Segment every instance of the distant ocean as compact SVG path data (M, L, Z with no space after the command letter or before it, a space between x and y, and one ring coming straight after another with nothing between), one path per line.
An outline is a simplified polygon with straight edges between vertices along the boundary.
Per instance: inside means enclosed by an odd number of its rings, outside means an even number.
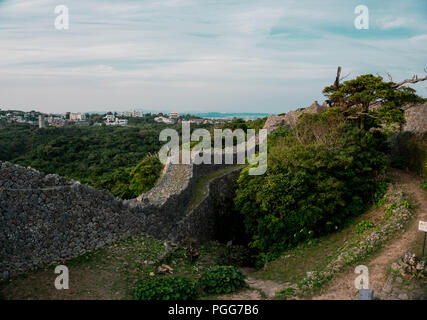
M260 118L268 117L270 113L233 113L211 112L206 112L202 113L196 112L180 112L181 115L189 114L195 116L203 118L214 119L226 119L241 118L245 120L252 120ZM152 113L159 113L161 112L165 114L171 113L167 111L157 111L151 110L137 109L135 110L142 111L145 113L149 112ZM105 114L109 111L90 111L89 114ZM122 111L116 111L112 110L111 112L115 112L119 113Z
M198 117L213 119L226 119L241 118L245 120L252 120L260 118L268 117L270 113L224 113L218 112L196 113L189 113L191 112L187 113Z

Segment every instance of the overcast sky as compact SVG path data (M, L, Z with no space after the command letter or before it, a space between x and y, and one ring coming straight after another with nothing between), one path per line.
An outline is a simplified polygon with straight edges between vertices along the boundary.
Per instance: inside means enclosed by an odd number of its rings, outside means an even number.
M382 74L391 73L395 82L416 74L423 75L427 62L427 0L334 0L330 1L248 0L27 0L0 0L0 108L34 109L46 112L122 110L141 108L148 110L171 111L266 112L279 113L307 106L315 100L323 101L322 89L333 82L337 66L343 66L343 74L351 72L350 78L363 73ZM70 30L56 30L54 24L56 16L54 10L57 5L65 5L69 8ZM354 25L356 5L365 4L369 9L369 30L357 30ZM427 83L414 85L420 95L427 97Z

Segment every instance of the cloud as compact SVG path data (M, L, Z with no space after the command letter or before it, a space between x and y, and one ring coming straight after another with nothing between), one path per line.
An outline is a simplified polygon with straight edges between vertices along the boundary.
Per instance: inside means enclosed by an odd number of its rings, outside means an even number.
M414 24L414 20L404 17L400 17L394 18L388 17L380 20L379 21L379 25L381 29L385 30L397 28L405 28L409 27Z
M411 41L416 42L427 41L427 34L420 34L422 35L418 35L410 38ZM425 43L424 44L425 46Z
M58 0L12 0L0 3L0 81L5 84L0 87L0 106L38 108L45 111L86 110L95 107L101 109L114 105L124 108L136 105L146 105L153 109L237 111L250 111L285 112L296 107L309 105L314 99L322 100L321 90L333 80L337 65L342 65L345 73L351 71L353 76L361 73L392 72L394 78L398 79L423 69L425 63L424 50L427 31L427 24L419 9L402 5L393 0L390 6L369 7L376 30L354 31L354 8L359 2L355 0L342 1L334 0L327 6L315 0L297 1L271 0L258 1L238 0L142 0L91 0L70 2L70 30L60 31L54 29L54 7L62 2ZM398 28L410 28L410 32L396 34Z

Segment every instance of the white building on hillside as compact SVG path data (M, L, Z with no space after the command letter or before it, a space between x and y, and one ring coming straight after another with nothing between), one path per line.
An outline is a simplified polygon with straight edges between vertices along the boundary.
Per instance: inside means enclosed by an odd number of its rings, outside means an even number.
M70 121L85 121L86 119L86 115L81 113L70 113Z
M106 119L105 123L106 125L119 126L127 126L128 124L128 120L126 119L121 119L117 118L113 115L105 115L107 116L103 118Z
M154 122L155 121L160 123L161 122L168 124L173 124L175 121L173 119L162 117L161 116L159 117L154 118Z
M170 115L171 120L172 119L177 118L179 117L179 113L177 112L171 112Z

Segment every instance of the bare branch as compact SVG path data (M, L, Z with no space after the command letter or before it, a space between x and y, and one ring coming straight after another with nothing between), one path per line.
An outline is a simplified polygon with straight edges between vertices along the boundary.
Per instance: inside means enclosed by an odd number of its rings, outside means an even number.
M344 76L339 79L339 81L341 81L347 78L351 73L350 71L349 73L348 73Z
M395 84L391 87L396 88L397 88L405 84L410 83L414 84L419 82L427 80L427 74L425 77L421 78L418 77L418 75L414 75L411 79L407 79ZM427 73L426 69L425 70Z
M393 81L392 77L390 73L386 72L387 75L390 82L394 82Z

